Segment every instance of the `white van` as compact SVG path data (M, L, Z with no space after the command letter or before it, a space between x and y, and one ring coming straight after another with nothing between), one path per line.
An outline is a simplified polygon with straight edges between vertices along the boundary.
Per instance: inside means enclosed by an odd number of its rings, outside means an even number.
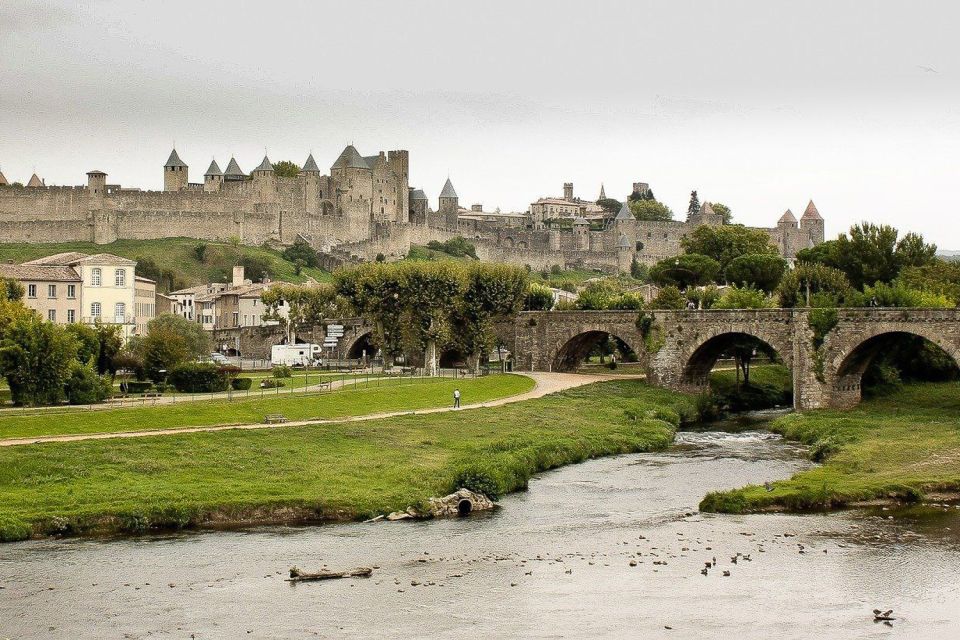
M286 345L273 345L271 351L271 361L272 365L302 366L311 365L321 356L321 346L317 344L307 343L302 344Z

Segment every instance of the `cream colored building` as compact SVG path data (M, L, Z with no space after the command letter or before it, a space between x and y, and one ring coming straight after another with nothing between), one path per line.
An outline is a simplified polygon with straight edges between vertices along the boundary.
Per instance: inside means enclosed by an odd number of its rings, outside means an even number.
M156 282L150 279L140 276L135 276L134 314L135 320L135 335L146 335L147 331L147 325L151 320L157 316L157 303Z
M75 252L68 252L45 257L24 263L19 266L46 269L52 273L54 269L71 268L80 280L76 283L79 300L79 308L74 321L92 324L98 322L121 325L123 338L129 338L136 329L135 308L135 261L110 254L97 254L91 255ZM71 322L69 318L58 318L56 322Z
M29 308L33 309L43 318L52 322L61 323L77 322L81 315L81 287L82 281L79 275L71 266L46 266L11 264L0 264L0 276L20 282L24 288L23 303Z

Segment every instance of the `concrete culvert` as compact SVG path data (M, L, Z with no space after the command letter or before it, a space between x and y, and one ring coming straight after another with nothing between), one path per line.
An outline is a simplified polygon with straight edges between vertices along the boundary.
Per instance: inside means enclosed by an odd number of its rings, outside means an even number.
M473 504L471 500L467 499L461 499L457 505L457 509L458 515L463 516L470 514L473 509Z

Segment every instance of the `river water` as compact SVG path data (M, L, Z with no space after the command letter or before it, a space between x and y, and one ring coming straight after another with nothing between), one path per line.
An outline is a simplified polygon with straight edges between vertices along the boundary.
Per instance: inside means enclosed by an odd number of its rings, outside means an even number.
M682 433L668 452L619 456L568 467L534 478L528 491L504 498L498 512L444 521L355 524L179 534L131 539L34 541L0 546L0 638L160 638L461 637L628 638L960 638L960 510L953 507L814 515L699 515L695 506L706 491L786 477L808 465L797 448L764 431L740 433ZM283 580L292 564L306 570L376 565L373 578L292 584ZM895 609L892 626L873 622L872 609ZM716 564L705 577L700 570L716 557Z

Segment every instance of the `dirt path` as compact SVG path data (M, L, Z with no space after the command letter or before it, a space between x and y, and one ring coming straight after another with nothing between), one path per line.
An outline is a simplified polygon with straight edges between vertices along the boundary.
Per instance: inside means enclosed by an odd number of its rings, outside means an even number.
M420 415L455 411L452 407L437 407L424 409L387 412L348 417L316 420L291 421L278 424L267 424L261 423L203 426L106 433L73 434L0 439L0 447L17 446L50 442L65 442L106 439L147 437L188 433L211 432L238 429L248 430L293 427L309 425L367 421L406 415ZM553 393L595 382L626 379L636 376L614 375L589 375L565 373L525 372L520 374L533 379L536 384L534 388L527 392L481 403L462 405L460 411L486 407L494 407L541 397Z

